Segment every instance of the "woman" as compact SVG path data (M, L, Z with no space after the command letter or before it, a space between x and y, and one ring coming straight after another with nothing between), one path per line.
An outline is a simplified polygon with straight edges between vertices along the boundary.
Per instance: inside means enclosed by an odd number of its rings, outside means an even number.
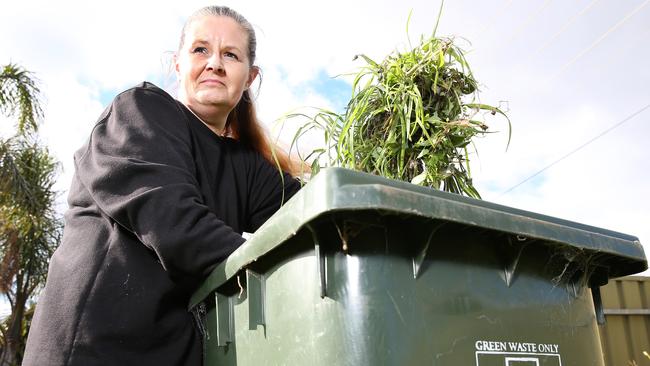
M299 189L299 183L289 175L279 173L270 146L257 122L249 88L259 73L254 65L256 41L251 25L237 13L225 7L208 7L198 11L186 22L174 61L179 83L179 102L154 85L146 83L121 93L99 118L86 145L75 154L76 172L68 198L69 204L63 241L51 260L46 288L41 295L29 336L24 365L110 365L145 364L160 365L201 364L201 339L186 308L190 295L214 267L243 243L242 231L254 232L289 197ZM285 154L278 161L286 172L293 167Z

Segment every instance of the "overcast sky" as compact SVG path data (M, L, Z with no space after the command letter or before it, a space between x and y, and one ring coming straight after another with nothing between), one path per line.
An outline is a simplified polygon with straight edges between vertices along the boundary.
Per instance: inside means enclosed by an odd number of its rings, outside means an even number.
M500 131L477 142L479 156L472 161L474 180L485 200L638 236L650 253L650 150L648 146L650 111L650 0L512 1L446 0L438 34L457 37L481 86L481 101L506 108L513 125L511 146L506 153L506 121L496 118L488 120L493 131ZM71 179L73 152L84 142L101 111L117 93L146 79L172 92L176 82L169 68L170 54L176 49L183 20L196 9L209 3L193 1L23 1L4 2L0 14L0 66L13 61L34 72L40 81L45 103L45 120L41 128L42 137L64 166L57 185L64 199ZM360 52L379 60L393 50L407 47L406 22L409 11L413 11L409 32L413 43L433 30L440 3L434 0L405 1L248 1L224 2L246 16L256 27L259 39L258 62L264 73L257 103L261 119L269 124L283 114L304 105L341 109L350 95L349 80L332 77L354 71L362 65L352 57ZM512 190L508 190L553 163L551 167ZM614 126L618 126L575 152L570 153ZM0 132L8 134L8 121L0 123Z

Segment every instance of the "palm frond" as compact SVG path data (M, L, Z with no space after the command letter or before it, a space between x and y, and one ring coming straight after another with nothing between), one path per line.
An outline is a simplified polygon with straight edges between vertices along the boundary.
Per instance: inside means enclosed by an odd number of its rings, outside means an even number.
M26 134L37 131L39 122L43 116L43 112L40 103L39 97L40 91L37 85L37 81L32 73L14 64L10 64L3 66L0 72L0 113L4 114L10 117L17 117L17 129L20 134Z

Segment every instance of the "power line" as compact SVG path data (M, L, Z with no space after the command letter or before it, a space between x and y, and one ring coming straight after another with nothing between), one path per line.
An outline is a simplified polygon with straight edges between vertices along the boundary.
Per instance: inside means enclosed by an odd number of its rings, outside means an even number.
M542 14L545 9L549 6L552 0L546 0L539 8L532 11L524 21L519 26L513 33L512 36L504 43L507 45L515 40L521 33L525 29L538 17Z
M609 70L613 63L624 61L627 62L629 61L625 59L626 52L627 54L631 50L639 51L639 45L634 43L630 41L631 42L626 42L618 52L611 52L609 56L606 60L601 63L601 70ZM646 28L643 32L635 34L635 38L641 40L648 39L650 36L650 28Z
M490 27L494 25L495 24L497 19L500 18L507 8L511 5L514 0L509 0L498 10L493 15L491 21L486 24L480 32L480 34L486 34Z
M531 57L538 54L547 47L557 38L573 24L577 19L583 15L595 5L599 0L593 0L577 14L570 18L554 35L535 51L531 53Z
M505 191L500 194L500 196L504 195L508 193L523 184L547 170L556 164L590 144L601 137L627 122L641 113L650 107L650 103L640 109L625 118L602 132L596 136L566 154L522 181Z
M568 62L560 68L552 78L553 79L560 75L563 71L574 63L583 56L594 48L601 42L610 34L620 27L623 24L648 4L650 0L646 0L623 18L613 26L610 28L595 41L591 45L580 52L573 58Z

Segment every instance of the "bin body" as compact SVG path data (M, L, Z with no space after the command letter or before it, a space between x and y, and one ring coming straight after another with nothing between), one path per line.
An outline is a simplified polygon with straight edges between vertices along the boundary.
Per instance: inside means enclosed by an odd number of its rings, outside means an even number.
M220 265L193 298L192 307L203 309L205 365L474 365L479 366L604 365L598 332L598 289L610 276L643 269L646 264L642 250L633 237L390 181L338 169L325 172L282 208L251 240Z

